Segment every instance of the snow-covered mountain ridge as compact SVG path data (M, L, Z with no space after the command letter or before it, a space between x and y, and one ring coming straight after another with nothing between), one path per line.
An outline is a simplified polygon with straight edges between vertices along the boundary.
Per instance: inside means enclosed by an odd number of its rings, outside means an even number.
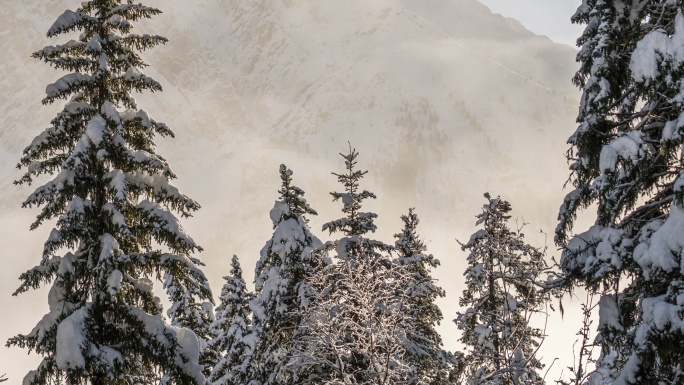
M278 164L286 163L320 215L313 220L313 228L338 215L339 205L331 203L327 191L339 189L330 171L341 171L342 163L337 154L351 142L361 154L359 167L370 170L364 185L380 197L366 208L380 214L378 237L389 241L400 226L399 215L414 205L421 218L422 234L444 267L435 273L448 291L444 312L448 321L453 316L460 291L463 254L453 238L467 239L486 191L504 196L536 228L552 229L565 177L565 140L573 130L578 95L571 84L575 51L525 30L519 23L494 14L476 0L384 0L343 2L306 0L157 0L146 2L163 10L164 14L136 28L136 32L166 35L171 42L145 54L151 66L145 70L163 84L165 93L138 96L139 104L156 119L167 123L178 132L176 140L159 142L159 150L179 175L178 185L205 208L185 223L189 232L204 246L209 278L216 286L228 269L228 256L239 254L247 272L271 230L268 215L278 187ZM61 75L29 56L34 50L64 41L45 38L45 32L60 13L78 5L78 1L10 1L0 9L0 67L5 75L0 80L0 176L2 242L15 257L1 279L2 294L13 292L18 274L38 262L40 248L50 229L45 227L29 234L28 224L35 211L17 209L29 189L11 186L21 173L14 168L23 148L47 125L60 105L40 106L46 86ZM25 331L22 323L43 313L27 309L24 296L10 303L22 315L8 324L2 337ZM44 307L44 297L36 296L35 303Z

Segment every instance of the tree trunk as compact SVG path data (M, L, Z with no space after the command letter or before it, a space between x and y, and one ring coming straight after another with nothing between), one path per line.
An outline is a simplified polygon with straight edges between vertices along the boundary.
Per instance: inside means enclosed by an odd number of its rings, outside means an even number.
M490 267L488 287L488 293L489 301L490 309L489 307L490 316L493 318L492 321L495 321L497 316L496 298L495 291L494 264L494 258L493 254L490 250L488 254ZM494 333L492 340L494 348L494 363L496 370L499 370L501 363L499 359L500 357L500 349L498 335L498 330L492 330ZM495 324L495 322L491 323Z

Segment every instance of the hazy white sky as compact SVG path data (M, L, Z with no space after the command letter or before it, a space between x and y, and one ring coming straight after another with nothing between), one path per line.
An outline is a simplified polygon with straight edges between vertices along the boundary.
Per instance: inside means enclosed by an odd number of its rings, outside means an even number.
M581 0L479 0L493 11L520 21L527 28L535 33L548 36L553 40L557 42L575 46L575 41L579 36L583 28L570 22L571 17L581 3Z

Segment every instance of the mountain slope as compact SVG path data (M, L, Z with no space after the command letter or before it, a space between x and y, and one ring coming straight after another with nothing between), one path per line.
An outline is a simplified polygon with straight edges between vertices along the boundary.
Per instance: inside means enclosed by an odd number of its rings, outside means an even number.
M470 234L485 191L502 195L537 228L552 229L565 177L565 139L573 130L577 96L569 81L574 69L574 50L528 32L516 21L495 15L475 0L447 0L432 3L419 0L324 2L312 0L154 0L146 3L160 7L165 13L136 31L166 35L171 43L147 53L148 72L165 86L165 93L138 96L140 106L178 132L177 140L159 142L159 148L179 174L178 186L205 206L193 219L186 221L188 230L204 247L210 281L217 285L228 270L226 257L237 253L249 272L271 230L268 214L278 189L277 165L285 163L294 170L295 183L304 189L312 206L320 212L312 228L338 215L339 204L330 202L328 191L340 189L331 173L344 167L338 155L350 143L361 152L360 167L369 170L365 187L380 196L366 208L381 214L378 237L388 241L401 227L399 215L416 206L430 251L443 261L437 274L449 296L443 304L447 321L455 312L464 257L453 238L465 239ZM13 291L19 273L38 262L40 248L50 229L45 227L29 234L27 225L36 211L17 209L30 189L10 185L21 173L14 168L22 149L47 125L59 106L39 106L46 86L61 75L29 57L32 51L63 41L45 39L45 31L63 10L77 5L78 1L58 0L45 3L33 0L6 4L0 10L0 68L5 75L0 82L0 156L0 218L2 242L13 257L2 274L0 287L5 294ZM43 312L45 293L8 300L0 299L0 303L18 313L2 332L5 338L27 329ZM20 379L28 364L19 364L7 374ZM446 341L454 346L452 322L445 321ZM3 348L0 357L15 353Z

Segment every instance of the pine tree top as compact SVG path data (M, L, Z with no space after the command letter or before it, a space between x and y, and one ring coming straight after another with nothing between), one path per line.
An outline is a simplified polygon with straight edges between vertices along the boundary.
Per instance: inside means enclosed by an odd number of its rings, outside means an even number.
M345 159L346 173L341 174L333 173L344 187L344 192L331 192L334 201L342 200L343 206L342 211L346 216L340 219L324 224L322 229L331 232L341 232L348 236L362 236L370 232L375 232L376 226L373 219L377 218L377 214L368 212L361 212L362 205L363 201L370 198L377 199L376 195L371 192L364 190L360 190L359 183L367 171L356 170L357 158L359 154L350 144L348 154L339 153Z
M462 245L462 250L469 251L468 260L469 266L465 272L468 295L462 299L463 305L472 300L474 295L488 285L509 285L509 290L522 296L524 301L531 301L536 303L538 299L547 296L536 293L536 287L542 284L537 279L547 268L543 251L525 242L523 233L519 229L515 231L510 230L507 223L510 216L506 215L511 209L510 203L498 197L493 199L489 194L485 194L488 203L483 206L482 213L478 215L476 224L484 227L472 234L468 242ZM504 295L502 290L497 296Z
M275 229L280 222L286 219L297 219L301 217L308 224L308 220L304 215L317 215L317 213L308 203L304 197L305 193L302 189L296 186L292 185L292 178L293 172L282 163L279 170L281 181L281 187L279 191L280 199L275 205L270 214Z
M489 202L483 206L483 212L477 215L478 221L475 223L478 225L482 223L493 225L495 223L502 223L507 221L511 216L507 214L511 211L511 206L509 202L500 199L500 197L492 198L489 193L485 193L484 196Z
M248 296L246 283L242 275L242 270L239 259L236 255L233 255L231 259L231 266L230 275L222 277L225 281L219 298L220 302L218 307L216 309L217 319L219 318L218 314L227 311L226 306L231 303L243 301Z
M320 241L309 231L307 214L317 215L317 213L306 201L303 190L298 187L292 185L292 178L293 172L284 165L280 165L280 175L282 183L279 193L281 198L276 202L270 212L270 217L273 223L274 232L271 238L265 244L260 253L260 258L255 267L255 279L257 292L261 290L263 282L267 279L268 271L272 266L279 270L292 271L302 267L312 260L312 249L320 246Z
M248 303L252 299L253 295L247 291L246 283L242 277L242 270L237 256L233 255L231 262L231 266L230 275L223 277L225 281L219 299L219 304L215 310L216 314L215 320L211 326L213 332L217 337L211 344L218 346L219 350L223 351L227 349L226 342L223 340L229 331L231 323L235 323L244 324L244 328L250 327L251 321L250 312Z
M402 215L401 219L404 224L402 232L394 235L395 241L394 249L398 252L398 261L402 264L414 264L419 263L424 264L428 267L434 268L440 265L439 260L435 258L430 254L426 254L427 247L423 241L419 236L417 232L417 227L420 222L417 214L415 213L414 208L410 208L407 215ZM422 266L421 273L426 276L429 275L425 270L426 266Z
M253 298L252 293L247 292L238 258L234 255L231 260L231 266L230 275L224 277L226 282L222 289L219 305L216 310L216 320L212 325L216 338L208 342L211 348L221 353L219 361L213 368L208 379L210 383L218 385L226 385L238 383L248 383L247 374L251 358L255 349L256 339L252 329L249 301Z
M242 269L238 259L237 255L233 255L231 259L231 268L230 273L231 277L230 278L226 277L224 277L227 281L228 279L235 280L243 280L242 275Z
M421 239L419 239L417 232L417 228L419 221L417 214L414 212L414 208L410 208L407 215L402 215L401 219L404 225L402 232L394 235L395 239L395 248L404 252L402 253L408 255L425 251L427 248Z

